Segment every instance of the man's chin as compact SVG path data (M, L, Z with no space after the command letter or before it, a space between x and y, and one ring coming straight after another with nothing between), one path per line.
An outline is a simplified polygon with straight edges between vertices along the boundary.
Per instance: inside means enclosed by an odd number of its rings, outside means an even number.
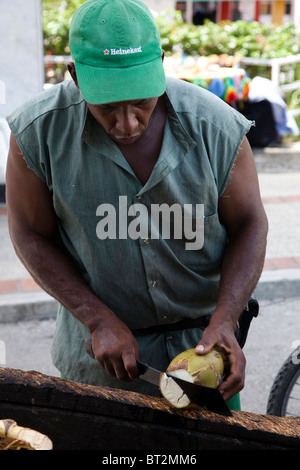
M134 135L136 136L131 136L127 137L123 136L122 137L116 136L112 136L112 138L117 144L128 145L135 143L140 137L140 135Z

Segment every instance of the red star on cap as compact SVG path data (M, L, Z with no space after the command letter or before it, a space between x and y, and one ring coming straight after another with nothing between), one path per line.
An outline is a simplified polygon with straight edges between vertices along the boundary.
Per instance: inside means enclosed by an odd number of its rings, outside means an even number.
M107 55L109 55L109 51L107 48L105 51L104 49L104 54Z

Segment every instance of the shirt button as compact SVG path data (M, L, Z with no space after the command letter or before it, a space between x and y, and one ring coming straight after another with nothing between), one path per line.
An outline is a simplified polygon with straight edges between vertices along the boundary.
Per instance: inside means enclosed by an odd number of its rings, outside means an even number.
M155 279L153 282L152 280L151 286L154 288L158 286L158 283Z
M145 238L147 239L144 239L144 244L148 245L150 242L149 238Z

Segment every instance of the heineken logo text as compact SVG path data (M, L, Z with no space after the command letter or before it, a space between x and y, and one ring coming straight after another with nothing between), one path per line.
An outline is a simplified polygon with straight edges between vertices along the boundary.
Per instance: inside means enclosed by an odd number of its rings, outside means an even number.
M133 48L127 48L125 49L117 48L106 49L102 52L104 52L104 55L118 55L142 53L142 48L140 45L139 47Z

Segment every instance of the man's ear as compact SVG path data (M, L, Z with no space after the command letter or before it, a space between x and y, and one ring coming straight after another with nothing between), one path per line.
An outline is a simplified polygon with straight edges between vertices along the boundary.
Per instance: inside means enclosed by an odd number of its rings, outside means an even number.
M77 79L76 71L74 62L70 62L68 65L68 70L76 86L79 88L78 82Z

